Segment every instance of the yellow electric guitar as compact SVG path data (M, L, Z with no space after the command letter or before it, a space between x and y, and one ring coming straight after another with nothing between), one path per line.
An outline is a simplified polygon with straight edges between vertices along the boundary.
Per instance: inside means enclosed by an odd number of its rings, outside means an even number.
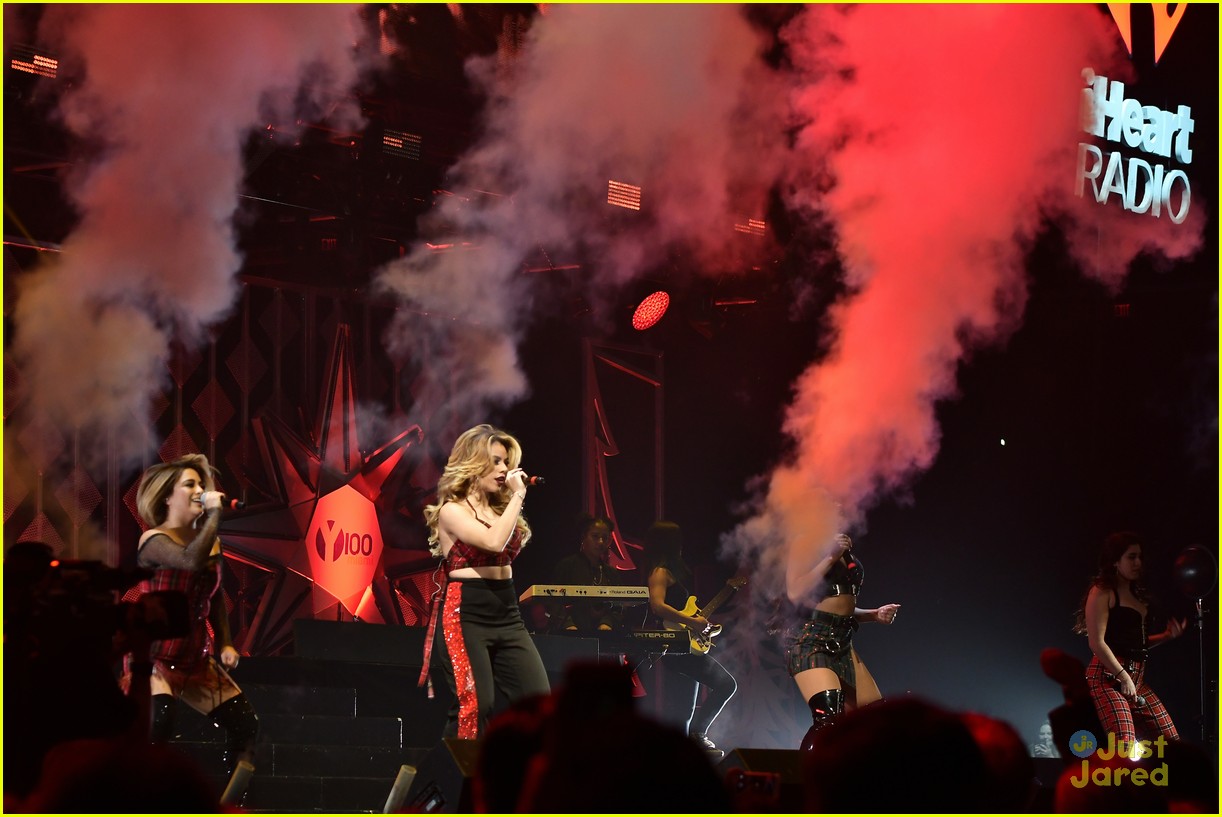
M682 610L683 615L691 617L698 615L707 618L737 590L746 584L747 577L733 577L726 584L704 607L698 606L696 596L690 596ZM666 621L664 627L670 630L685 630L689 632L692 652L707 653L713 645L711 640L722 632L722 626L710 624L702 632L697 632L691 627L683 623Z

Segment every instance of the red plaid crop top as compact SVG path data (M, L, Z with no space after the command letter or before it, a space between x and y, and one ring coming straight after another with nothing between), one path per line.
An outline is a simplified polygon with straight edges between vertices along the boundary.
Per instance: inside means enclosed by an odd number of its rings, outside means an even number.
M493 552L477 548L459 540L455 541L446 557L447 571L470 567L497 566L509 566L522 550L521 531L516 526L505 548L499 552ZM475 519L487 528L491 528L491 524L482 519L472 506Z
M449 571L467 567L498 566L510 565L520 552L522 548L520 532L516 527L505 548L499 552L493 552L474 547L459 540L455 541L446 558L447 567Z

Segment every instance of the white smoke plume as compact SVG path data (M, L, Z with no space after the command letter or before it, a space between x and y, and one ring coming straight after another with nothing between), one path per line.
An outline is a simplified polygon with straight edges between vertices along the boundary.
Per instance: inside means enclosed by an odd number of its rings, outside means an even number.
M423 244L380 274L380 284L420 311L402 311L387 340L396 353L434 355L476 420L482 407L521 398L527 389L515 351L533 310L542 308L521 272L524 259L542 247L548 254L582 258L589 296L596 302L609 300L622 286L665 264L669 252L679 251L711 272L727 268L734 221L761 216L767 182L777 174L783 97L769 91L769 77L758 58L760 37L733 6L555 6L536 19L511 70L499 72L493 59L474 63L468 68L489 95L488 115L480 142L453 167L446 185L453 193L422 226L421 235L433 245L470 242L479 248L436 251ZM605 204L609 179L643 186L641 213L628 213Z
M1087 65L1103 71L1117 54L1114 27L1107 15L1090 6L811 6L785 33L799 75L795 107L804 120L791 167L792 205L827 212L835 226L851 293L833 309L834 341L829 353L799 377L785 423L793 455L766 478L755 512L726 541L774 571L806 572L824 555L835 532L859 523L876 498L902 490L933 463L940 441L934 406L955 395L957 366L977 347L1002 341L1020 324L1026 299L1025 250L1048 216L1072 215L1067 232L1075 258L1089 273L1114 284L1139 251L1159 251L1171 257L1189 256L1199 244L1199 226L1169 230L1166 221L1111 210L1073 198L1074 153L1083 136L1079 126L1080 73Z
M112 432L117 456L126 463L139 462L156 443L149 417L150 400L165 387L170 341L181 340L189 349L203 342L206 330L226 317L238 293L234 277L242 264L233 233L243 176L242 147L251 129L299 115L293 104L305 101L308 115L317 115L326 102L346 93L356 79L357 10L354 6L154 5L49 5L39 40L83 68L82 79L62 96L62 120L81 148L66 186L80 220L62 244L62 253L19 281L14 348L32 409L93 447L82 455L95 462L104 454L106 431Z

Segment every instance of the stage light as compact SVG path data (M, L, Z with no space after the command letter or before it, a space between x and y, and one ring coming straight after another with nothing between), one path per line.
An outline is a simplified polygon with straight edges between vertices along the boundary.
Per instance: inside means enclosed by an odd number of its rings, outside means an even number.
M608 180L608 191L607 202L611 205L639 211L641 207L641 199L642 187L612 180Z
M422 136L392 129L385 129L383 136L383 149L386 154L419 161L421 154Z
M670 302L670 295L664 291L655 291L644 298L635 309L632 320L633 328L640 331L650 328L659 322L666 312Z
M13 55L9 66L14 70L49 78L56 78L58 70L58 59L40 52L32 46L18 44L13 46L10 53Z
M736 231L752 235L761 236L765 235L766 226L766 222L760 219L748 218L745 224L735 223L734 228Z

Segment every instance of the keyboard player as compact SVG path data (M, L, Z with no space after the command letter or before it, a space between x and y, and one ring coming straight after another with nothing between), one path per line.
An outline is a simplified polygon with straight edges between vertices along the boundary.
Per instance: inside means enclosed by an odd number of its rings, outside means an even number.
M555 584L591 586L629 585L634 583L622 573L613 569L608 562L614 524L606 517L583 514L578 521L579 550L556 563L553 573ZM551 631L559 633L571 632L590 633L622 630L623 625L623 611L619 606L600 601L583 601L566 604L558 600L550 605Z

